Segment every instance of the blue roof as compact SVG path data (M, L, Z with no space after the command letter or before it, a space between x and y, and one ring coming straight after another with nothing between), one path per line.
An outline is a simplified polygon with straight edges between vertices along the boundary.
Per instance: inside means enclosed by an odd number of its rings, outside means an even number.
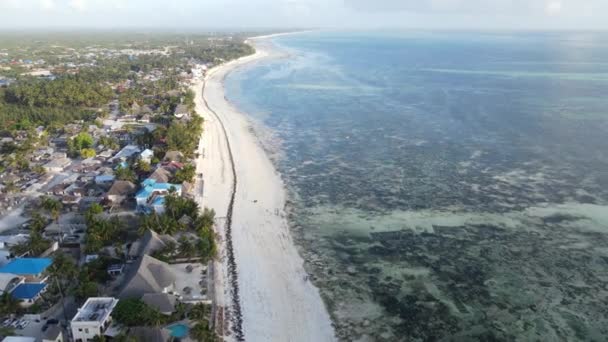
M95 179L97 181L103 182L107 181L111 181L115 179L115 176L113 175L98 175L100 176L96 176Z
M17 258L12 261L4 266L0 268L0 273L10 273L20 275L35 275L41 273L52 264L52 259L48 258Z
M42 283L24 283L17 286L11 293L12 297L16 299L26 300L35 298L48 284Z
M147 199L153 192L153 188L146 186L136 193L135 197L138 198L145 198Z
M142 186L144 186L144 187L156 184L156 180L154 179L148 178L142 182Z
M181 189L181 185L172 184L168 183L156 183L154 184L153 185L153 189L156 190L170 190L171 188L175 188L176 191L180 191Z

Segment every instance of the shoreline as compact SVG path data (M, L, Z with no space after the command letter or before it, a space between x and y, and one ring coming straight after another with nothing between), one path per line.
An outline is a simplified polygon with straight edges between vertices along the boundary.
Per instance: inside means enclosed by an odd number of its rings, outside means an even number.
M199 204L216 210L216 224L220 242L219 254L223 262L216 262L214 275L216 306L227 308L229 313L224 315L221 322L231 322L229 340L326 341L336 340L331 319L318 290L309 280L303 266L304 262L293 241L285 213L286 189L280 176L256 137L250 130L250 124L246 115L234 107L225 97L224 80L228 74L238 68L261 60L280 56L260 42L277 35L251 37L247 41L257 49L255 53L209 70L204 80L197 82L192 88L196 93L197 112L205 118L205 127L199 148L200 157L197 162L197 171L204 174L205 190Z

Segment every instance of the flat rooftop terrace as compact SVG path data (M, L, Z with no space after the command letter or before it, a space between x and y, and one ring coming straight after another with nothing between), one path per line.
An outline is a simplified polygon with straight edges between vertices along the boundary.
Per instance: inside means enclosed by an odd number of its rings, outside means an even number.
M88 299L82 307L78 311L78 312L71 322L95 322L93 321L101 322L105 321L112 311L118 302L118 299L110 297L93 297Z

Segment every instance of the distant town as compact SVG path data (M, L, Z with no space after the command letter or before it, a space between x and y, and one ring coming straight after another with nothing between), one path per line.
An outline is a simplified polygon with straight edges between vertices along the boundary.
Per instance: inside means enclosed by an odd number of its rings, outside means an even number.
M203 118L196 113L192 85L212 67L254 52L241 35L180 35L92 34L87 36L17 34L0 37L0 260L0 336L6 341L213 341L224 332L212 313L221 309L213 305L212 260L217 257L216 234L213 228L215 212L201 206L205 175L197 171L195 160L205 151L199 144L203 130Z

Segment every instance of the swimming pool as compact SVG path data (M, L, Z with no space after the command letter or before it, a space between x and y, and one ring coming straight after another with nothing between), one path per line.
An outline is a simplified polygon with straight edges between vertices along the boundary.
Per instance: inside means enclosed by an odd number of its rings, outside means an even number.
M189 328L188 326L184 324L179 323L167 327L167 328L170 332L171 337L182 338L188 336Z

